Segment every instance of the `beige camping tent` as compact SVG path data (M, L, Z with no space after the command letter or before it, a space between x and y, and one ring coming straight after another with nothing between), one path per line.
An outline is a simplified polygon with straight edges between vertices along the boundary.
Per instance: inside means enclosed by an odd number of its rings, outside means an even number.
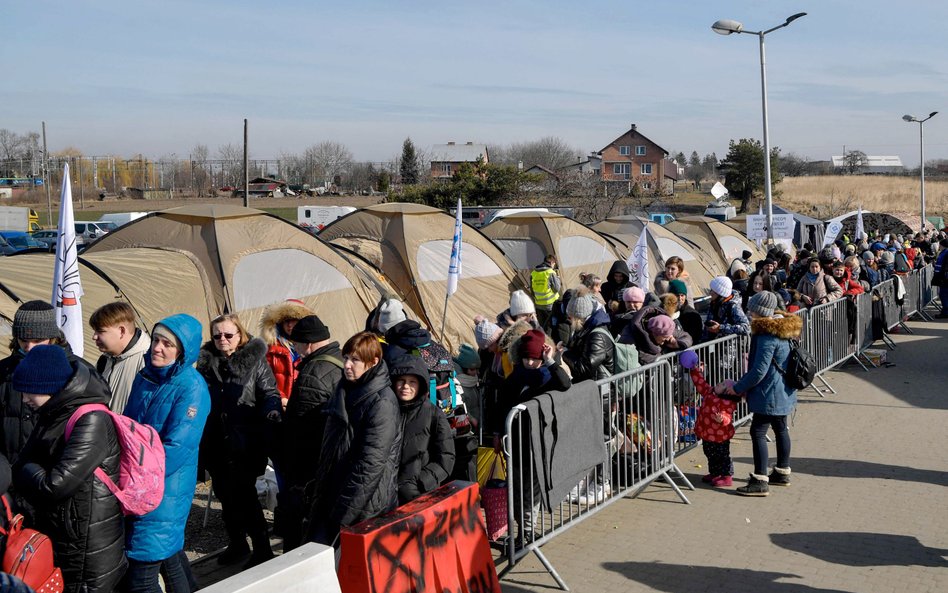
M223 312L237 312L248 329L255 333L262 313L268 305L292 298L301 300L316 311L329 327L333 337L342 341L363 329L368 312L378 304L380 289L373 280L355 268L347 258L297 226L262 211L227 205L202 205L168 209L134 221L101 238L88 248L81 258L99 269L115 282L147 323L174 312L187 312L205 323Z
M592 228L570 218L554 213L539 211L530 211L511 214L495 220L481 229L484 234L500 247L511 261L526 285L530 284L530 273L535 266L543 261L546 254L553 253L557 258L560 276L564 290L580 285L580 273L585 272L596 274L605 282L609 270L616 260L624 259L617 250L617 243L605 237Z
M10 301L4 303L0 313L5 319L8 314L11 322L16 309L23 302L31 300L42 300L47 302L51 301L53 272L55 255L46 253L27 253L14 256L0 258L0 282L11 293L2 295ZM93 363L100 355L92 339L92 333L88 329L88 319L93 311L104 304L118 300L127 300L115 286L80 258L80 277L83 287L82 307L84 336L84 358ZM6 356L9 352L10 340L7 336L13 336L7 332L0 332L0 354Z
M649 263L652 280L664 270L664 262L675 255L683 260L687 274L686 280L690 297L697 298L708 294L711 279L720 273L716 262L705 257L697 246L686 239L675 234L663 226L655 223L649 223L647 236L650 259ZM622 241L627 247L623 254L627 257L632 246L636 245L646 220L633 215L611 217L592 226L599 232L605 233Z
M509 307L509 292L520 285L515 280L515 271L501 251L476 229L465 224L462 235L460 280L458 290L447 301L444 336L441 335L441 320L445 311L447 276L453 241L455 218L441 210L418 204L388 203L365 208L345 216L326 226L320 233L320 238L352 251L368 261L383 273L405 302L419 315L419 319L450 348L456 349L461 342L473 343L473 317L479 313L490 318Z
M739 258L745 249L751 252L753 261L761 260L766 256L765 252L757 247L755 243L750 241L741 233L718 220L702 216L686 216L669 223L665 226L674 233L687 239L698 246L704 254L710 255L719 266L720 274L725 274L734 258Z

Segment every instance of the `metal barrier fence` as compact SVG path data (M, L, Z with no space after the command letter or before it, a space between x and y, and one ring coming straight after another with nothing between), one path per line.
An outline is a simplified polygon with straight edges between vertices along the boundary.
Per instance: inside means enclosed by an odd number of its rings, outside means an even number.
M919 309L920 294L919 277L917 270L910 273L904 276L900 276L905 292L901 309L901 315L903 320L911 317L918 313Z
M818 368L817 377L831 393L837 393L823 375L829 370L843 363L855 354L855 346L853 342L855 337L855 332L851 335L849 331L849 310L851 301L846 298L842 298L826 303L809 308L808 331L804 331L809 335L811 342L810 352L814 357Z
M539 548L557 535L626 495L637 494L656 479L664 479L685 503L690 503L674 480L682 481L686 489L695 489L674 462L675 449L674 436L677 425L672 388L672 366L669 360L661 360L597 383L603 412L601 433L587 435L604 443L602 462L577 484L563 501L552 501L553 509L542 504L541 482L537 477L533 450L526 433L530 420L526 405L517 405L507 416L503 447L507 462L508 532L505 540L507 565L500 573L501 578L525 556L533 552L564 591L568 587Z
M901 323L901 310L897 302L896 295L895 278L891 278L879 284L873 289L882 301L883 305L883 322L886 330L890 330Z
M695 352L703 365L705 378L710 385L715 385L727 379L736 380L745 373L750 341L749 336L730 335L697 345L688 349ZM677 454L694 446L699 441L693 431L701 401L688 372L678 362L679 351L658 357L659 361L666 360L671 364L672 387L677 425L675 444ZM739 425L749 420L751 415L747 408L746 402L742 401L738 405L733 418L734 425Z
M919 297L918 312L928 320L932 319L925 311L929 304L933 302L935 295L935 291L931 283L934 276L934 266L930 264L918 271L919 279Z

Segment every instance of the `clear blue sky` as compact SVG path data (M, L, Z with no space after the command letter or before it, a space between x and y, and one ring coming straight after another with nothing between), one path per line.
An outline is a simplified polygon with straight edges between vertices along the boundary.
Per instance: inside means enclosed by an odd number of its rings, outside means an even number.
M755 35L714 35L709 26L720 17L740 20L748 30L768 29L801 10L810 15L766 37L771 140L784 151L823 160L847 147L871 154L899 155L908 166L918 163L918 125L902 122L901 115L943 112L925 125L926 158L948 158L948 4L942 1L818 0L802 2L780 0L543 2L313 1L176 0L96 1L6 0L0 52L8 79L0 87L0 127L19 133L38 131L44 119L51 151L73 146L88 155L144 153L148 156L186 155L195 144L207 144L213 157L219 145L242 142L242 118L250 118L251 156L271 159L328 139L345 143L359 160L389 160L409 135L421 147L452 140L502 144L553 135L585 151L601 149L634 122L643 133L670 151L726 154L729 139L761 136L759 54Z

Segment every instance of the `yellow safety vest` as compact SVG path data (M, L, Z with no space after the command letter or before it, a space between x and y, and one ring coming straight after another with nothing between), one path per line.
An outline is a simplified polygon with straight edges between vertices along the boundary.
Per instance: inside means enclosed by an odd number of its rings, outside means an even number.
M555 275L555 271L551 269L533 270L531 273L531 286L535 304L538 306L549 306L556 302L558 295L550 286L550 277Z

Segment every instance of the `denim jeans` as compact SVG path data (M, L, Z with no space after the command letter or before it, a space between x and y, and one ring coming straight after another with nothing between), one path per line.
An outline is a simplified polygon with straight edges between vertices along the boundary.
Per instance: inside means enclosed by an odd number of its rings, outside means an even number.
M142 562L130 559L122 584L119 589L124 593L162 593L158 581L159 573L163 577L165 585L165 593L190 593L197 589L197 582L191 571L189 562L183 550L162 561L152 562Z
M750 431L752 439L755 474L760 475L767 475L769 467L768 448L766 438L768 427L774 429L777 454L776 467L789 469L791 444L787 422L787 416L776 416L754 413L751 424Z

